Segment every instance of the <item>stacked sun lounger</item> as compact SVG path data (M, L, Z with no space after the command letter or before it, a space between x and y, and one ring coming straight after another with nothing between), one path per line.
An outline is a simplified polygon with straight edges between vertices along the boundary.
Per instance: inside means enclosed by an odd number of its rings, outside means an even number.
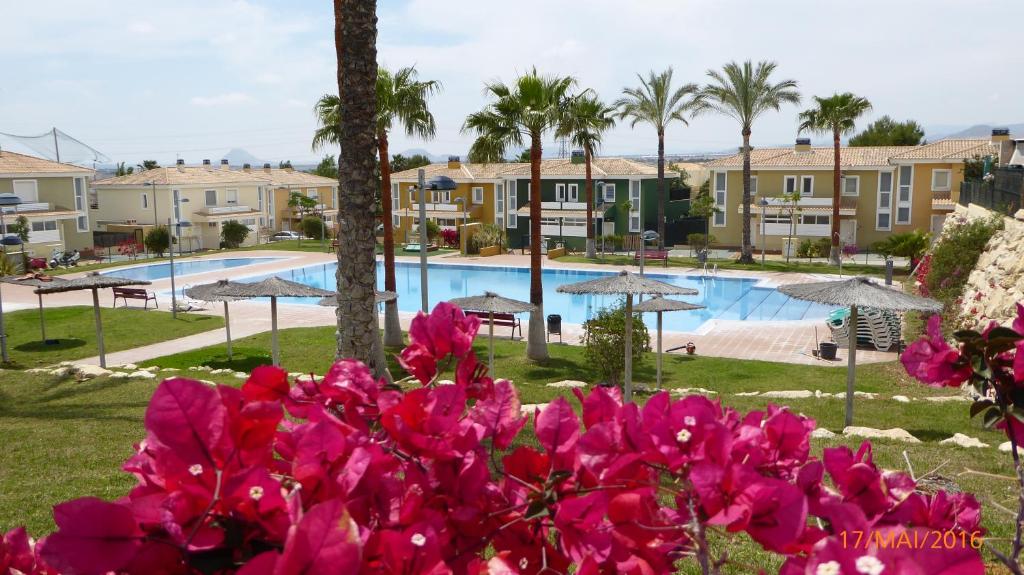
M869 345L880 351L888 351L899 343L902 331L900 316L895 312L862 307L858 312L857 340L859 345ZM849 337L849 311L844 309L833 314L827 322L832 334L833 341L843 348L848 347Z

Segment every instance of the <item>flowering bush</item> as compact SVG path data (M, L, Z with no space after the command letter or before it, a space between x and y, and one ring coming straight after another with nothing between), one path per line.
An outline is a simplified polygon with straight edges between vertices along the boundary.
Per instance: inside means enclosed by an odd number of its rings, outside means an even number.
M322 379L289 382L284 370L258 367L240 389L175 378L160 383L145 414L146 436L124 467L138 482L126 496L111 503L90 496L60 504L53 509L57 530L33 546L22 529L6 534L0 547L0 572L50 573L429 574L662 574L674 572L681 561L696 561L703 573L718 573L729 557L712 551L708 533L744 534L763 548L784 557L783 575L983 574L983 564L973 542L980 529L979 503L970 494L920 494L909 475L876 468L870 446L827 448L820 460L809 453L813 420L776 406L743 415L698 395L674 400L666 393L654 394L644 406L622 402L618 389L575 390L580 412L564 397L525 417L512 382L491 379L470 348L480 321L445 303L428 315L419 314L410 328L411 343L399 359L413 375L398 386L374 379L363 363L339 360ZM934 549L893 543L936 532L955 534L963 544ZM437 377L453 366L455 382L442 384ZM853 533L869 534L867 542L854 541ZM518 442L529 419L530 438Z
M935 387L958 387L966 383L973 387L977 399L970 408L971 417L982 413L985 426L1004 430L1008 437L1022 495L1018 517L1024 517L1024 474L1017 448L1024 444L1024 345L1024 305L1017 303L1017 318L1007 328L992 321L982 330L957 330L953 335L957 343L955 347L945 340L940 329L940 318L937 314L929 319L926 332L918 341L911 344L901 356L901 361L909 374L925 384ZM995 555L1015 573L1021 573L1018 561L1022 546L1022 524L1018 519L1013 549L1008 556L994 551Z
M129 259L136 259L139 253L144 248L141 244L133 240L125 240L117 245L118 254Z
M440 234L444 247L449 248L459 248L459 233L457 229L445 228L440 231Z

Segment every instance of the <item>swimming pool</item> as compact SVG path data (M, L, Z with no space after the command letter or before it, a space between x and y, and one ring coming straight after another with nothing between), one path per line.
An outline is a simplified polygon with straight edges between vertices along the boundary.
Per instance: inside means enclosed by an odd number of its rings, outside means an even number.
M685 276L647 273L647 277L698 290L697 296L682 296L677 298L706 307L700 310L663 314L664 329L670 331L693 332L710 319L758 321L781 320L824 320L835 307L794 300L772 288L757 286L759 280L750 278ZM529 268L439 264L429 264L429 305L454 298L480 294L486 290L494 291L503 296L529 302ZM563 294L555 292L558 286L607 276L610 272L558 269L544 269L543 274L545 314L561 314L563 322L581 324L602 308L614 305L619 298L612 296ZM413 312L420 310L421 297L419 264L400 262L395 265L399 310ZM273 275L323 289L335 290L335 263L286 270ZM383 289L383 264L379 261L377 271L379 289ZM299 298L288 303L316 304L316 298ZM655 314L644 314L646 323L654 329L656 323ZM260 276L239 281L257 281L269 276Z
M238 258L210 259L183 259L174 263L174 272L176 277L244 266L256 263L267 263L283 259L271 257L240 257ZM148 264L125 268L119 268L101 272L101 274L140 280L158 280L170 277L170 263L159 263L157 264Z

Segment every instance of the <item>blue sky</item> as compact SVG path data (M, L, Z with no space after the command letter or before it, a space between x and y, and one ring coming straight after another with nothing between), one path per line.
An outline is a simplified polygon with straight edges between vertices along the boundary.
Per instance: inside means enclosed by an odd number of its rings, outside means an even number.
M390 68L416 64L423 78L440 80L445 90L432 101L439 128L436 141L426 143L395 134L392 150L424 147L435 153L464 153L471 139L459 132L465 115L484 106L483 82L510 78L534 65L546 73L571 74L610 101L641 72L673 66L679 82L703 82L706 70L732 59L773 59L779 62L779 77L796 78L805 97L849 90L871 99L875 113L915 119L927 126L1024 122L1022 62L1017 24L1024 18L1024 4L1014 0L857 2L831 3L818 1L526 0L495 2L484 0L387 0L379 3L379 60ZM0 61L0 132L35 135L56 126L120 161L217 158L231 147L240 147L265 160L309 161L316 157L307 144L315 123L310 109L320 94L336 90L332 11L330 1L180 0L173 2L110 0L49 0L34 2L3 1L4 56ZM727 119L708 117L669 128L668 151L725 150L739 144L738 128ZM795 135L797 106L760 120L754 129L754 145L788 143ZM655 152L653 129L619 127L606 138L605 155Z

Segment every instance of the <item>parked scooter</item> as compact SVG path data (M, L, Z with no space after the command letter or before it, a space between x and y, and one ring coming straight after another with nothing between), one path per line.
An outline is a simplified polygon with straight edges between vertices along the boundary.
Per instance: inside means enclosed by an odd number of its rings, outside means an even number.
M49 261L49 266L51 269L55 269L59 267L76 267L78 262L82 257L77 249L70 252L56 249L51 253L51 257Z

